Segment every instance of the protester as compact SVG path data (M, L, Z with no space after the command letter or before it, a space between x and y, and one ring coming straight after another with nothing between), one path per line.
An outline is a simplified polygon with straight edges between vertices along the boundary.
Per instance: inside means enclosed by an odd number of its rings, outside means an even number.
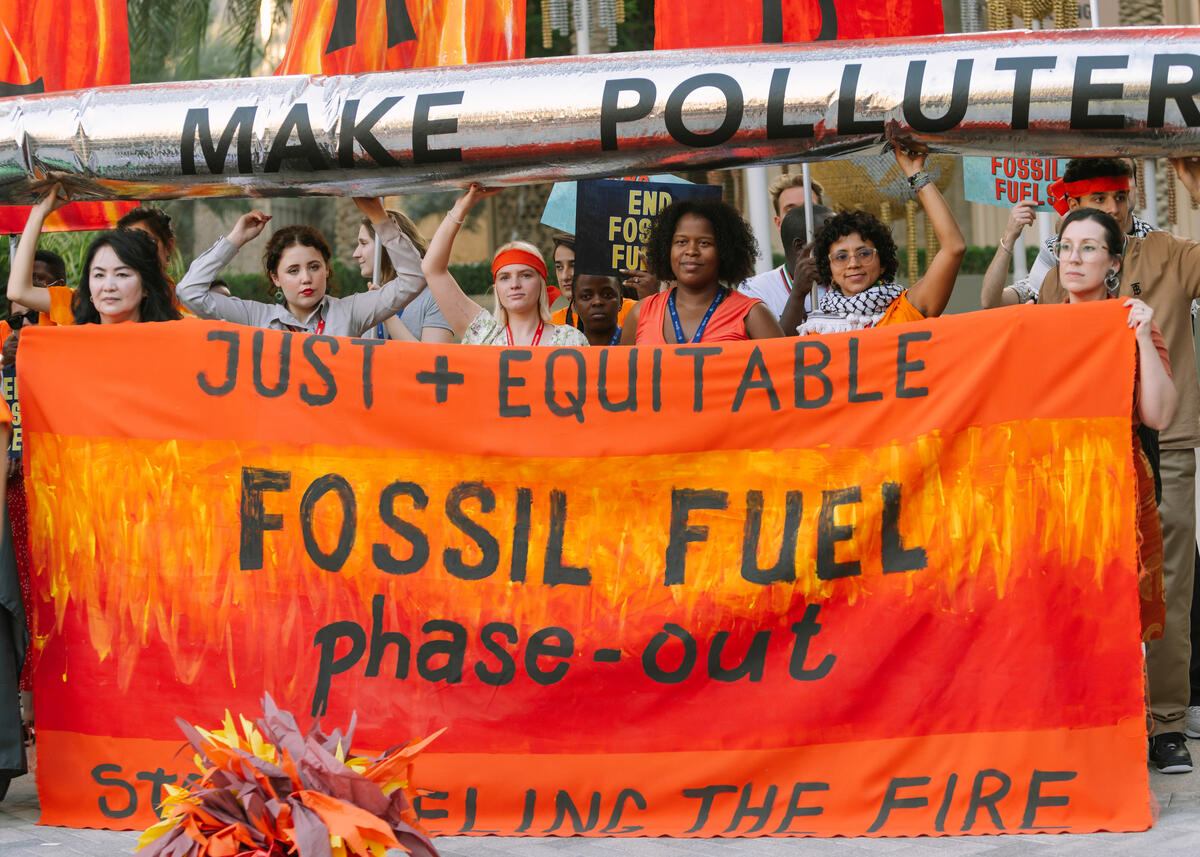
M154 206L139 206L126 213L117 221L116 228L142 231L155 241L161 268L166 274L176 248L176 237L169 214Z
M555 303L560 295L566 297L567 301L571 300L573 283L575 271L575 237L570 235L556 235L552 239L554 245L553 258L557 283L559 288L555 290L552 284L547 284L548 296L551 306ZM564 323L556 320L555 323Z
M777 230L781 228L781 222L788 212L796 208L803 209L805 203L803 171L782 174L772 181L768 188L768 194L774 213L774 225ZM824 206L823 187L817 182L810 180L811 198L813 206Z
M890 227L866 211L841 212L826 222L815 241L814 254L821 281L831 286L799 328L800 334L831 333L908 322L941 315L949 300L965 251L965 241L951 211L924 167L926 155L909 153L897 148L894 156L926 212L940 246L921 280L906 289L893 280L899 265Z
M767 277L766 273L748 279L739 288L740 292L762 300L774 313L778 307L780 325L786 335L794 334L799 325L829 290L829 286L818 286L820 271L812 254L817 241L808 241L809 228L802 208L792 208L779 223L779 237L784 245L784 263L775 271L766 271L773 276L779 270L779 276ZM835 213L821 204L812 210L812 227L816 235Z
M458 199L439 225L422 263L422 268L430 289L448 322L464 344L523 346L585 346L589 344L584 334L570 326L554 324L551 320L549 297L547 291L548 271L541 253L531 243L511 242L500 247L492 258L493 287L496 301L494 313L489 313L464 293L448 269L454 239L469 213L478 202L500 191L473 183L468 192Z
M745 296L731 287L752 272L757 244L748 226L733 206L718 200L678 200L663 210L653 228L646 249L647 266L660 280L673 279L675 287L639 301L627 317L622 329L621 345L727 341L778 337L784 335L775 317L761 300Z
M1144 301L1129 297L1122 302L1128 308L1127 325L1135 330L1138 352L1135 386L1133 425L1134 464L1138 482L1139 588L1142 642L1161 637L1166 616L1163 589L1162 536L1150 463L1142 449L1137 430L1138 422L1157 430L1166 428L1174 417L1179 398L1170 374L1170 362L1166 344L1153 318L1154 312ZM1059 275L1071 304L1107 299L1118 281L1124 237L1118 222L1106 213L1091 208L1077 208L1066 217L1056 249Z
M176 291L183 304L200 318L214 318L257 327L339 336L357 337L391 317L408 305L424 287L418 251L388 216L380 200L373 198L354 198L360 209L372 222L398 275L378 290L337 298L328 294L331 251L322 233L309 226L290 226L279 229L270 237L264 252L265 268L279 303L267 303L222 295L208 288L218 272L231 262L240 248L260 234L271 217L256 209L242 216L231 232L193 262Z
M1068 161L1061 181L1050 186L1054 208L1060 216L1082 206L1104 211L1117 220L1125 234L1143 237L1156 228L1134 215L1130 203L1134 189L1132 164L1127 158L1081 158ZM1033 202L1026 200L1014 206L996 252L984 276L981 288L981 303L984 308L1035 302L1046 274L1056 263L1053 252L1057 234L1044 241L1027 277L1009 286L1005 286L1015 242L1025 227L1034 221Z
M783 310L791 290L791 266L786 262L768 271L751 276L738 286L738 290L749 296L761 299L778 318L782 318ZM804 224L804 188L802 173L784 173L773 181L768 190L774 213L774 226L780 232L786 258L789 240L783 236L783 222L791 211L801 211L801 223ZM819 184L810 182L814 212L814 233L818 230L823 214L826 218L834 213L822 204L823 190ZM800 234L806 234L805 226Z
M364 333L365 337L400 341L438 343L449 343L452 339L453 333L429 291L424 289L399 315L394 315ZM374 290L396 278L396 271L387 253L380 255L380 272L377 278L374 269L376 234L370 218L364 216L361 221L353 258L359 265L361 274L369 281L368 289ZM387 210L386 215L410 240L421 256L426 252L427 244L410 218L401 211Z
M179 311L174 308L170 286L160 266L156 245L151 238L139 231L114 231L103 233L91 245L86 255L79 286L70 296L70 317L62 312L62 288L34 286L33 275L37 240L47 215L69 201L56 185L31 211L12 262L7 289L8 299L36 311L50 314L56 323L63 324L142 322L180 319Z
M6 796L11 780L27 772L24 733L18 685L29 637L16 571L16 565L11 556L12 546L7 524L0 513L0 801ZM6 404L0 401L0 438L6 448L11 430L11 415ZM7 491L7 470L0 467L0 491Z
M1143 237L1125 235L1116 291L1122 298L1140 297L1150 308L1167 344L1178 401L1176 418L1160 432L1160 469L1163 495L1158 507L1163 536L1166 619L1162 638L1147 643L1146 658L1153 726L1151 757L1158 770L1171 773L1192 770L1184 732L1189 701L1190 619L1193 591L1195 543L1195 449L1200 443L1200 395L1190 311L1191 301L1200 296L1200 244L1154 230ZM1170 160L1193 200L1200 200L1200 158L1179 158ZM1060 302L1066 298L1057 268L1052 268L1043 280L1038 297L1040 303Z
M572 307L581 329L591 345L607 346L619 344L622 332L620 317L625 305L634 306L636 302L623 298L619 281L616 277L604 275L577 274L574 279L572 294Z

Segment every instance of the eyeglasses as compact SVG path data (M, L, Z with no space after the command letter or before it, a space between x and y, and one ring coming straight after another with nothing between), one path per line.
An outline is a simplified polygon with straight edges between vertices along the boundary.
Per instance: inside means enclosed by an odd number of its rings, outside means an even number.
M1060 242L1055 245L1054 250L1055 257L1061 261L1069 258L1077 252L1080 259L1085 262L1090 262L1110 252L1107 247L1091 242L1084 242L1078 245L1065 242Z
M852 253L845 251L840 251L834 254L830 254L828 258L833 265L841 267L847 265L852 258L856 259L859 263L864 265L870 261L877 253L876 248L863 246L858 248Z

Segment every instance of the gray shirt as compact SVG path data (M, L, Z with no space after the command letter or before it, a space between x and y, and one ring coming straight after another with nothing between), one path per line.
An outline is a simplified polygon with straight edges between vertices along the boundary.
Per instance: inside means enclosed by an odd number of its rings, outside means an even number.
M316 332L324 321L324 335L357 337L401 310L415 299L425 288L420 256L410 240L390 220L376 225L376 232L397 273L397 277L378 289L339 298L327 295L306 319L297 319L284 304L269 303L226 296L210 290L210 283L236 255L238 249L224 237L192 263L176 290L176 294L181 303L200 318L219 319L255 327Z
M426 289L405 308L400 316L402 322L415 339L421 341L424 328L439 328L448 331L453 335L453 329L446 320L430 291ZM378 338L379 324L364 333L362 338ZM389 339L387 332L384 328L382 339Z

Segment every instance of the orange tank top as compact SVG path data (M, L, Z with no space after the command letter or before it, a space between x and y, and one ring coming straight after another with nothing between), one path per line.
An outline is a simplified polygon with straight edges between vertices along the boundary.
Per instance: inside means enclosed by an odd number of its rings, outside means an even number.
M748 339L745 327L745 317L754 305L763 302L735 290L727 293L712 315L702 337L701 342L741 341ZM649 296L642 301L637 324L636 345L676 344L673 330L669 337L664 336L664 325L670 325L667 310L667 298L674 290Z

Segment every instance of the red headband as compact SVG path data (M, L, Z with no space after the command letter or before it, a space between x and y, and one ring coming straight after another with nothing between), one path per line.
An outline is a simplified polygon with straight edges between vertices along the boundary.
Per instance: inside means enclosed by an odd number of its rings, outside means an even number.
M548 281L548 272L544 261L537 255L526 250L518 248L510 248L500 253L494 258L491 268L493 280L502 267L512 264L522 264L527 265L539 273L544 281Z
M1129 176L1103 176L1071 182L1060 180L1049 185L1047 190L1050 203L1059 214L1065 215L1069 209L1068 198L1080 198L1092 193L1107 192L1128 191L1130 187Z

